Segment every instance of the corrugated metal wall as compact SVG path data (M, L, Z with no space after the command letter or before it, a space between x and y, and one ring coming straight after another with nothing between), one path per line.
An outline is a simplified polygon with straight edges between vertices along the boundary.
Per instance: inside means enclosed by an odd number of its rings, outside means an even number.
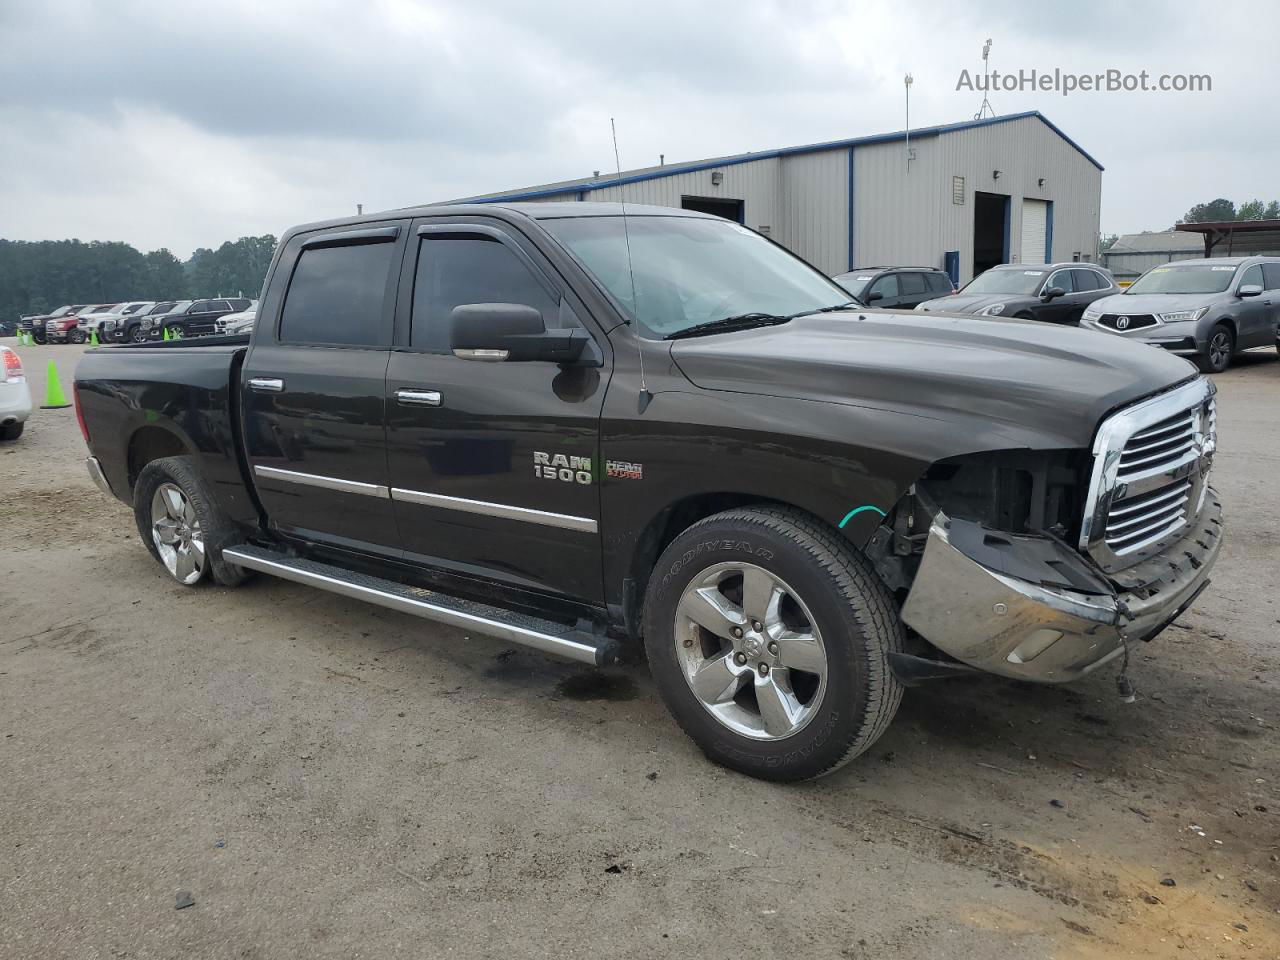
M972 279L974 194L977 190L1011 197L1009 249L1014 260L1020 259L1022 232L1022 198L1052 200L1052 260L1093 259L1098 236L1102 172L1038 118L1030 117L1005 123L950 132L913 143L915 157L907 174L902 142L860 146L855 151L855 257L859 264L915 264L941 267L945 250L960 250L961 283ZM953 203L952 177L964 176L964 204Z
M781 189L780 220L771 235L774 239L828 274L843 272L848 269L848 149L842 149L781 157Z
M590 191L585 198L594 201L619 201L681 207L682 197L688 196L743 200L745 224L755 229L767 225L773 235L779 209L779 159L775 157L708 170L701 170ZM719 186L712 184L712 174L718 170L724 177Z

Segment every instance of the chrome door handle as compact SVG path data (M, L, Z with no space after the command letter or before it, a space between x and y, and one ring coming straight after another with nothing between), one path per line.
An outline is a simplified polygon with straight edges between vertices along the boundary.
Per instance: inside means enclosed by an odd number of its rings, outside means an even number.
M249 388L257 392L264 392L279 393L284 391L284 381L278 378L260 377L249 378L248 384Z
M397 400L401 405L420 406L441 406L442 396L439 391L402 388L396 391Z

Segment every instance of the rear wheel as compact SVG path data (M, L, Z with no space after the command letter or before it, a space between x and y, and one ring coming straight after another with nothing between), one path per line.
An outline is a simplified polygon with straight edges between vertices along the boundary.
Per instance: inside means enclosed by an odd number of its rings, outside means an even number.
M885 731L901 700L902 688L888 667L888 653L901 648L903 633L892 598L861 555L813 517L785 508L763 507L728 511L699 522L676 538L659 559L647 593L644 626L649 663L666 704L681 727L712 760L749 775L779 781L803 780L830 772L867 749Z
M1235 337L1230 327L1220 323L1211 330L1205 352L1196 358L1196 363L1204 373L1219 373L1225 371L1231 363L1235 348Z
M24 422L12 421L0 426L0 441L10 441L18 439L23 433L25 425Z
M221 559L221 549L238 539L236 529L219 508L210 488L192 458L183 456L157 459L142 470L134 489L135 519L141 536L149 551L180 584L193 586L209 576L222 586L235 586L247 579L248 572Z

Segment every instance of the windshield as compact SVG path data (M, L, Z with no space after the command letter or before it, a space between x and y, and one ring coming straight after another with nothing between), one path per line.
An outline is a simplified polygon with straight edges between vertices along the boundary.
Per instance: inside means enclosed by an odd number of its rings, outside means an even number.
M131 304L123 310L124 315L132 315L147 305L144 301L139 303Z
M836 282L855 298L862 301L864 292L875 276L875 272L853 271L834 278Z
M788 315L840 305L849 301L843 290L826 277L761 236L728 221L685 217L643 216L626 218L626 235L622 218L609 216L542 220L542 225L565 246L609 292L646 337L663 338L696 325L748 313Z
M61 317L65 315L74 308L69 305L60 307L48 315L52 318Z
M1165 266L1154 268L1137 280L1125 291L1125 295L1138 294L1207 294L1223 292L1228 288L1237 269L1235 265L1198 264L1193 266Z
M146 315L156 315L168 313L176 305L176 301L160 302L149 310Z
M975 278L962 289L961 293L986 294L1011 294L1034 295L1049 271L1032 269L996 269L989 270Z

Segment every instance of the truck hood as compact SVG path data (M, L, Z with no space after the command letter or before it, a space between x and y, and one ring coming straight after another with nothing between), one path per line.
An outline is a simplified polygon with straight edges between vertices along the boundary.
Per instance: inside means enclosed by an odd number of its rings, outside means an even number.
M673 341L672 358L684 375L699 388L849 404L956 423L957 429L972 430L976 421L987 427L1009 426L1001 433L1020 438L1035 437L1037 446L1088 447L1099 421L1110 411L1194 377L1196 371L1184 360L1153 347L1092 331L1022 320L886 311L805 316L779 326Z

